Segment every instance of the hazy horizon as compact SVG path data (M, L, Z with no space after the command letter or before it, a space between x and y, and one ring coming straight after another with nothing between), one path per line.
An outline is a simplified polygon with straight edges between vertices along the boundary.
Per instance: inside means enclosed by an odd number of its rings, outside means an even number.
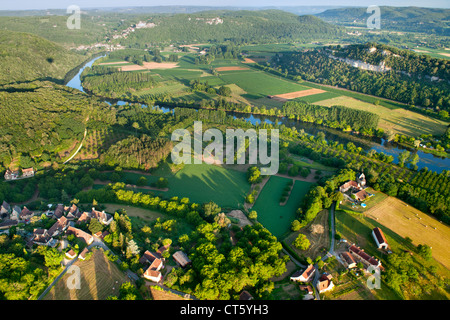
M282 0L278 1L270 0L247 0L243 6L242 1L234 0L229 0L225 6L222 1L212 0L193 0L188 2L179 0L168 1L163 4L157 1L139 0L122 1L116 0L49 0L45 1L25 0L5 3L0 6L0 11L15 10L40 10L65 9L71 5L78 5L81 9L100 8L113 8L146 7L190 6L211 7L250 7L254 8L261 7L311 7L332 6L355 7L362 7L372 5L406 7L411 6L433 8L450 8L450 1L446 0L432 0L425 2L417 0L382 1L362 0L356 6L354 1L348 0L337 1L327 0L316 0L313 6L310 1L302 0Z

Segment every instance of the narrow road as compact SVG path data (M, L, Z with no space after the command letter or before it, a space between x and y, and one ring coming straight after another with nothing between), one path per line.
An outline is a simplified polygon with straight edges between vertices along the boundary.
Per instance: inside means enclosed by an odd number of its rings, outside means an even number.
M87 132L87 128L86 128L84 133L84 137L81 143L80 144L80 145L76 151L70 158L65 161L64 160L64 164L65 164L70 161L73 157L75 157L83 145L83 143L86 137Z
M46 289L38 298L37 300L42 300L49 291L61 278L67 271L73 263L74 263L78 260L78 256L68 262L64 269L55 279Z

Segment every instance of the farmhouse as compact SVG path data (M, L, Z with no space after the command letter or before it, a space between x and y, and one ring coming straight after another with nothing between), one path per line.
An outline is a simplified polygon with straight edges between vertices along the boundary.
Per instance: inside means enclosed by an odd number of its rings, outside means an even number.
M149 265L145 272L143 276L147 279L154 282L158 282L161 280L162 276L159 270L163 268L164 266L163 262L159 257L158 259L158 254L154 254L147 250L146 250L143 255L139 260L140 263L146 265L150 264Z
M366 186L366 179L364 173L362 173L357 176L356 181L360 186L360 187L365 188Z
M26 168L28 169L23 169L22 172L22 176L23 178L30 177L34 176L35 174L35 172L33 168Z
M365 190L361 190L352 194L354 195L356 200L361 201L362 201L366 200L369 196L369 195Z
M352 256L349 252L345 252L341 253L341 255L342 259L344 263L344 264L348 269L356 267L356 262Z
M313 265L311 263L306 269L304 272L298 271L293 274L290 278L290 280L294 281L305 282L309 282L313 276L315 272L315 269Z
M9 169L7 169L4 176L5 180L14 180L18 178L19 176L19 172L18 170L12 171Z
M78 255L71 249L67 252L65 253L67 254L65 254L67 258L72 259L76 257Z
M349 247L349 251L357 261L361 261L365 266L366 268L370 266L371 265L374 267L381 267L381 262L377 259L369 255L362 249L353 244Z
M191 261L185 253L181 251L177 251L172 256L176 263L180 265L183 269L184 268L190 264L191 264Z
M331 274L329 274L325 273L321 275L317 284L317 288L320 294L321 293L334 289L334 285L332 281L331 282L332 277Z
M358 183L352 180L349 181L340 186L339 191L343 193L344 193L351 189L352 188L356 188L356 189L360 187Z
M372 234L375 241L379 249L388 249L389 246L385 237L384 234L380 228L377 227L372 230Z
M66 233L67 235L71 235L71 234L75 235L76 238L79 239L83 240L87 245L90 245L93 241L94 240L93 236L80 229L79 229L69 226Z

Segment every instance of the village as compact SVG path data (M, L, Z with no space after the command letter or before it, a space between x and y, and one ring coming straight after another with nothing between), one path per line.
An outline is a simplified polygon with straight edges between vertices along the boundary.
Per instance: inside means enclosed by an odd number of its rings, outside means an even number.
M74 262L78 259L85 260L90 254L90 249L94 247L103 248L104 250L111 251L103 240L110 233L107 231L99 232L92 234L88 231L80 229L80 225L88 223L94 219L104 226L110 225L113 220L113 216L105 211L100 211L93 208L89 211L82 211L74 204L67 206L60 204L54 205L48 204L48 210L41 212L32 212L25 206L21 207L17 205L11 206L3 200L0 210L0 234L9 234L10 228L15 227L15 233L21 235L26 241L26 245L28 249L38 246L45 246L57 249L64 253L64 258L61 262L61 266L65 268L63 272ZM164 263L168 256L164 253L169 250L170 244L159 247L160 248L154 252L146 250L139 259L139 263L141 264L144 271L141 277L156 284L162 283L163 277L161 271L164 267ZM29 224L37 221L43 218L53 220L54 222L49 229L39 228L34 228L32 232L27 232L24 227ZM184 252L180 251L176 251L172 256L173 260L182 268L186 268L192 263ZM127 270L130 279L135 280L139 278L135 273ZM75 245L69 244L74 241Z
M96 210L94 206L90 211L81 210L74 202L70 205L58 204L48 204L48 209L42 212L33 212L25 206L10 205L4 200L0 208L0 234L4 233L9 234L10 227L15 227L15 233L19 234L26 240L26 244L29 249L38 246L47 246L64 252L64 258L61 262L62 268L68 268L76 259L85 260L90 254L90 248L99 247L109 250L103 239L110 234L107 230L101 231L92 234L85 228L81 230L81 225L85 225L94 219L104 226L109 226L113 220L113 216L105 211ZM346 240L342 239L336 249L332 247L323 260L334 256L340 264L349 270L353 269L362 271L369 275L376 268L384 270L380 260L368 254L361 248L355 244L347 244ZM295 271L289 278L292 282L299 282L299 288L305 293L304 300L320 299L320 294L333 290L334 286L332 274L326 272L320 273L318 265L308 264L306 268ZM139 262L142 266L142 278L156 284L162 284L164 280L161 271L164 267L171 243L160 246L156 251L146 250L140 255ZM364 207L364 201L373 196L364 190L367 188L365 176L361 173L357 177L356 181L350 180L339 187L339 191L344 195L344 199L349 201L354 205L358 204ZM371 233L378 249L385 254L390 253L389 246L381 228L374 228ZM192 263L184 251L178 250L171 255L173 259L180 268L187 268ZM48 228L35 228L31 231L25 231L24 226L44 218L55 222ZM240 300L250 300L254 298L244 289L240 295ZM134 280L140 278L128 269L127 274ZM22 176L30 175L31 170L23 170ZM78 245L70 245L70 240L76 240ZM12 177L18 178L20 174L16 172Z

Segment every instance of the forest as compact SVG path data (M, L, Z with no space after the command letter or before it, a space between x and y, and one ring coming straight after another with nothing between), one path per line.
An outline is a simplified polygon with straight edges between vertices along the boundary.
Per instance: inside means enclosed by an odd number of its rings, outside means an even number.
M304 80L316 82L326 85L335 86L355 91L401 102L410 105L433 108L438 116L437 110L443 110L448 114L438 113L445 120L449 119L448 112L450 109L450 96L449 85L442 81L437 82L421 78L420 80L412 78L405 74L397 72L392 70L383 72L368 71L353 67L346 63L331 58L325 50L317 49L304 52L286 53L281 56L275 55L270 64L273 68L281 72L286 72L291 76L297 76ZM411 70L412 67L406 69Z
M288 101L282 105L282 113L289 118L295 118L303 122L313 122L335 128L348 129L348 125L352 129L358 131L362 129L371 130L377 129L378 123L380 118L379 115L366 111L348 108L343 106L335 106L327 107L315 105L300 101Z

